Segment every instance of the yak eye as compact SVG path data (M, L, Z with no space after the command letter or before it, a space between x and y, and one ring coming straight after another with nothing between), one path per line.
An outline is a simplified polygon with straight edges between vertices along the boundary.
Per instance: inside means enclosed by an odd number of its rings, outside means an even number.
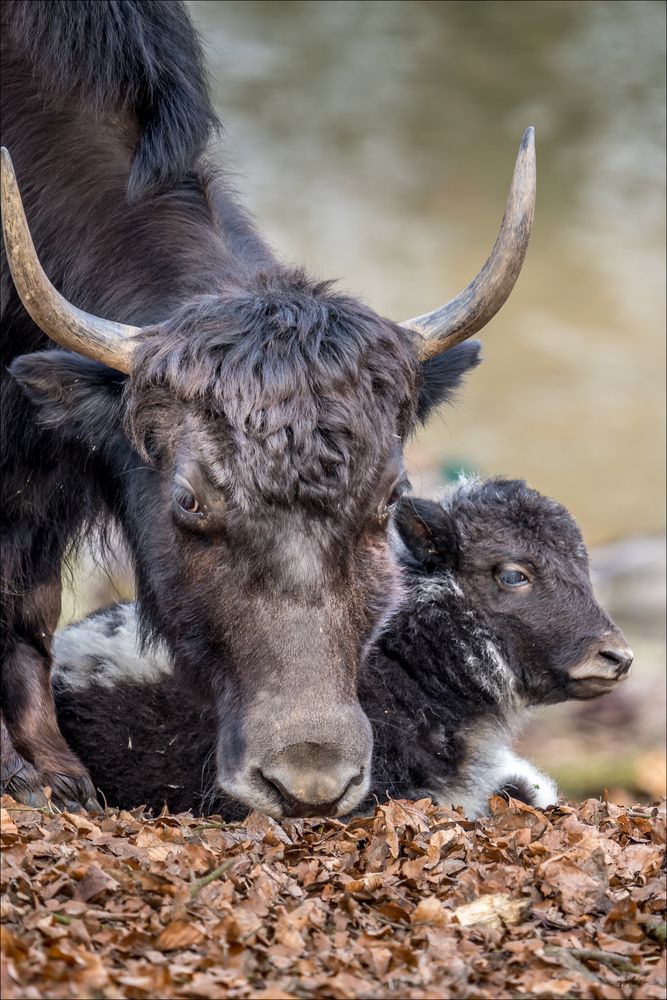
M495 573L496 580L504 587L513 589L523 587L531 583L530 577L521 569L515 566L508 565L498 568Z
M181 511L189 515L197 515L201 516L202 512L198 501L191 489L182 484L177 483L174 488L174 500Z
M393 511L403 491L400 487L395 487L387 499L385 507L389 511Z
M500 572L499 576L502 581L508 585L513 586L519 585L525 582L528 582L528 578L521 571L515 570L504 570Z
M405 492L409 485L407 479L402 477L393 484L391 491L384 502L379 505L377 514L380 524L383 526L390 516L402 494Z

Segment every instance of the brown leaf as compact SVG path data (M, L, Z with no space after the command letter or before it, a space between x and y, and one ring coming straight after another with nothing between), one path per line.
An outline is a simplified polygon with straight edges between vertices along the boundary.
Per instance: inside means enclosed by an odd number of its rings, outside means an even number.
M84 814L72 813L64 813L62 817L79 832L94 839L102 836L102 830Z
M362 892L368 892L372 893L379 889L383 882L383 877L382 873L369 873L358 879L351 879L344 884L344 890L351 893Z
M18 839L19 831L11 815L6 809L2 808L0 811L0 835L5 843L12 843Z
M595 854L586 859L566 856L558 856L544 862L539 866L537 874L541 884L542 892L547 896L555 894L564 912L579 915L605 911L608 880L603 858L598 850L596 863Z
M86 902L105 892L116 890L118 887L118 882L106 872L101 869L96 863L87 868L84 875L76 885L73 894L73 898L78 901Z
M156 942L156 946L161 951L174 951L178 948L190 948L204 939L204 933L198 925L185 920L173 920L161 932Z
M464 838L464 832L460 826L456 825L455 828L439 830L433 833L429 840L427 854L428 862L427 867L430 868L437 864L445 852L445 848L458 843Z
M441 902L434 896L426 896L419 901L411 916L411 921L413 924L422 923L429 923L437 925L445 924L447 917Z
M162 951L170 951L178 949L189 948L197 944L203 940L205 935L196 924L182 920L175 920L166 926L159 935L155 946Z

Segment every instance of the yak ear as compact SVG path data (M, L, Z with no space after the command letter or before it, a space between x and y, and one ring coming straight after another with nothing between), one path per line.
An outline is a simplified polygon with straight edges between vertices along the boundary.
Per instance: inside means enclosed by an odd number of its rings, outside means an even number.
M14 360L9 370L37 410L37 420L43 426L57 429L65 436L92 444L101 449L116 436L122 434L123 406L123 387L127 377L103 364L69 352L55 350L36 352L20 356Z
M394 524L401 538L414 560L428 570L439 568L450 569L455 567L457 548L457 537L454 523L450 514L438 503L412 497L403 497L398 501L394 517Z
M481 343L476 340L468 340L443 353L436 355L422 362L422 382L418 399L417 412L419 421L425 423L433 410L443 403L452 401L461 387L465 375L481 363Z

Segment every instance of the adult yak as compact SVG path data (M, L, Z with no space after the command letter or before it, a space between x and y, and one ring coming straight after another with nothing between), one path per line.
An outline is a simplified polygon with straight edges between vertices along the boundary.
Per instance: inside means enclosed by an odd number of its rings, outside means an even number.
M461 343L491 319L514 285L526 249L535 198L533 130L524 136L499 240L481 273L461 295L435 312L399 325L276 259L202 154L214 124L199 44L183 5L155 0L4 0L2 128L25 199L29 231L9 153L3 153L3 291L2 782L14 795L35 802L46 784L67 807L95 801L91 781L58 732L49 685L50 645L59 610L61 565L67 549L99 519L120 521L135 561L143 635L167 641L180 678L223 718L220 785L249 806L279 812L348 812L366 793L371 745L370 726L356 700L355 679L360 659L400 590L387 536L390 508L403 487L402 445L419 420L446 398L478 359L478 345Z

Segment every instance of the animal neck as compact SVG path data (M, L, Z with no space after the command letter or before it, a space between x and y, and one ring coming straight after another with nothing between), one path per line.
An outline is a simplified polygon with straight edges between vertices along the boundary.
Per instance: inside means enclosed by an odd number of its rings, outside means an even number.
M204 162L195 159L178 180L130 205L127 201L128 166L139 138L135 123L115 114L102 115L74 101L53 104L47 101L23 61L9 58L3 69L2 141L12 153L33 238L40 249L41 263L62 294L87 311L141 327L167 320L181 304L226 286L251 282L256 271L278 266L272 253L257 231L253 221L235 199L224 179ZM72 149L84 150L86 155L72 156Z

